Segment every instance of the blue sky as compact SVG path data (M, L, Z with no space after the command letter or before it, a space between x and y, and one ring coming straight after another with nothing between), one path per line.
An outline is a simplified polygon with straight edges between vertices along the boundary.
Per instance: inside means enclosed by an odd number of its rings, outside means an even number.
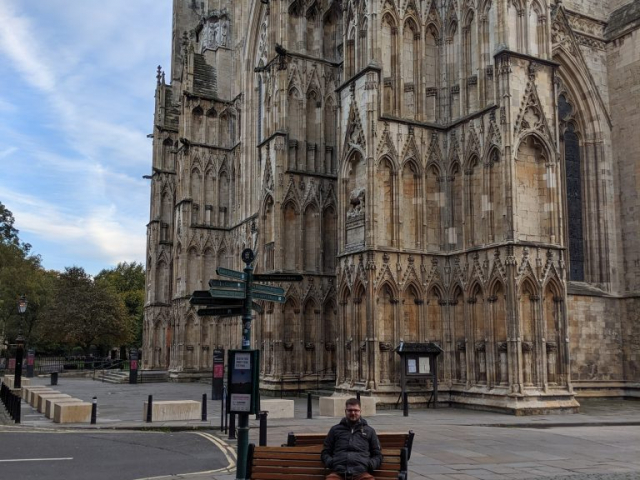
M44 268L59 270L69 266L81 266L91 275L124 261L145 263L146 225L149 220L149 181L141 177L151 172L151 140L146 137L152 132L156 67L170 68L172 1L168 0L0 0L0 184L0 200L14 215L21 240L31 243L35 254L41 254Z

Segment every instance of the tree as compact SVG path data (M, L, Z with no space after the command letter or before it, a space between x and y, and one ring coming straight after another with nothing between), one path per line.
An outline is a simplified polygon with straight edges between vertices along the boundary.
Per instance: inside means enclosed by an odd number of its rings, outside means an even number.
M28 343L39 319L38 313L46 302L47 295L46 276L41 266L40 256L30 255L31 245L21 242L18 235L19 231L14 226L15 220L12 212L0 202L0 336L3 342L12 342L21 329ZM29 306L25 315L19 315L17 311L17 300L22 295L27 295Z
M54 285L54 291L48 311L48 320L42 326L48 337L53 341L70 346L81 346L86 353L91 345L110 348L114 346L129 343L133 336L133 326L122 299L107 285L101 282L96 282L80 267L68 267L57 278Z
M142 264L135 262L131 263L121 262L113 269L103 269L95 278L96 283L104 285L109 285L118 295L123 301L129 316L129 320L134 327L135 335L133 342L134 346L139 347L142 345L142 331L144 311L145 289L145 271Z

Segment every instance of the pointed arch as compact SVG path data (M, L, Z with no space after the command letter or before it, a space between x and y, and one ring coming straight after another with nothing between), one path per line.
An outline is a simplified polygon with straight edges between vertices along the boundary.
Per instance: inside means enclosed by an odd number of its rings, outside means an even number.
M322 229L323 233L321 237L322 247L323 272L326 274L335 274L336 258L338 252L337 227L337 212L335 206L332 204L325 207L322 214Z
M531 133L521 139L516 148L517 156L515 164L516 188L516 209L519 213L516 221L518 238L527 241L551 243L556 239L556 230L554 222L558 209L555 192L556 188L555 180L556 178L555 163L545 140L537 134Z
M397 114L397 98L398 90L397 86L398 78L398 23L394 14L386 10L382 17L381 24L381 29L380 46L382 54L383 98L383 111L388 114Z
M468 226L467 233L467 244L471 246L482 245L484 242L484 221L483 200L484 196L483 185L483 176L484 172L483 165L478 155L474 152L468 157L465 172L465 184L466 196L468 200L466 207L466 222Z
M375 191L378 192L378 204L380 208L374 210L374 220L376 228L376 242L378 245L391 246L397 246L397 240L396 198L397 188L396 182L397 178L395 162L390 156L386 155L379 159L375 172Z
M286 252L282 251L283 265L285 271L296 271L298 263L297 258L300 246L298 240L300 232L300 216L299 209L296 202L292 199L282 205L283 245L283 250L286 245Z
M420 307L424 302L420 293L420 287L411 281L403 290L402 295L402 315L401 334L400 339L406 342L418 342L421 340L420 335Z

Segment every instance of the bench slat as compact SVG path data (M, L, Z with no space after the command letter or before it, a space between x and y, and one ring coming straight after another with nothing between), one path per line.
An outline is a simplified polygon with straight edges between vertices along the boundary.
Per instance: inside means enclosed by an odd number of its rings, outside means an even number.
M252 480L323 480L330 470L325 468L320 458L321 445L313 445L302 447L297 446L291 447L286 446L280 447L259 447L249 444L249 453L248 477ZM393 480L403 480L407 479L406 462L407 456L406 447L394 449L386 448L382 450L384 461L378 470L374 471L373 475L377 478Z
M411 430L408 432L376 432L382 448L407 448L407 458L410 459L414 436L414 432ZM326 433L298 433L290 432L287 437L287 446L301 446L322 445L326 437Z

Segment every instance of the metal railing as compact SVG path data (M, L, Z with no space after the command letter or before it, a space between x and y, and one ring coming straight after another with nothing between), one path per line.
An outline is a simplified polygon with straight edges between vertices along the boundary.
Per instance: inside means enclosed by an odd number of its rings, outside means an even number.
M15 393L6 385L3 382L0 388L0 399L5 407L11 418L18 424L21 422L21 396Z

